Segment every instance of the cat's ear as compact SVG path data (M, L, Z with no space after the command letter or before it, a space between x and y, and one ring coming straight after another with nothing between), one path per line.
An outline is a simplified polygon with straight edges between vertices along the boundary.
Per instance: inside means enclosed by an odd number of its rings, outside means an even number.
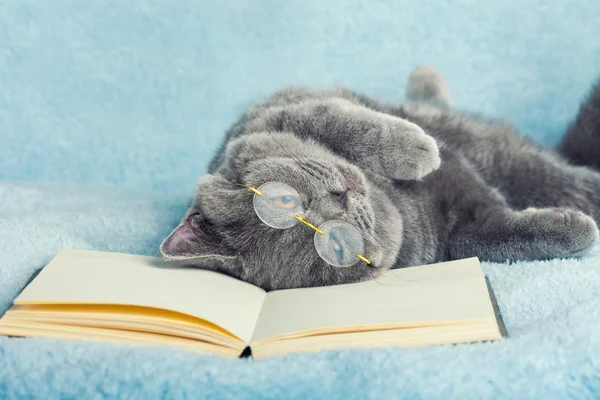
M176 261L188 265L193 265L209 269L224 269L229 270L239 268L240 263L237 256L234 251L223 244L207 221L200 212L195 211L188 214L181 224L164 240L160 247L160 251L165 260L170 261Z

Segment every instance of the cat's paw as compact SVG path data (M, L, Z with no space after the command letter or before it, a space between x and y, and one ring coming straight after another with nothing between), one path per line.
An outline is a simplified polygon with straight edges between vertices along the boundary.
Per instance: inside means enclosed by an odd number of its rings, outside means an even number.
M421 128L414 124L396 117L394 122L389 124L389 129L383 132L382 137L382 149L383 155L381 159L383 169L386 176L392 179L403 180L417 180L422 178L439 168L441 163L438 146L436 140L425 133Z
M407 93L407 98L416 102L423 102L447 108L451 108L451 98L448 86L440 72L435 68L431 66L419 66L411 74L408 82Z
M583 253L595 244L599 238L599 230L593 218L579 211L567 209L540 209L530 208L514 214L512 221L535 236L535 245L540 253L540 257L564 257L575 256Z

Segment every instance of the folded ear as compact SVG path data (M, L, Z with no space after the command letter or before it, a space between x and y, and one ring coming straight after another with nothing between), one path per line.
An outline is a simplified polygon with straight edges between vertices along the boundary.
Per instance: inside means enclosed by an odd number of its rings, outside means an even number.
M188 265L192 265L202 267L208 269L224 269L228 270L240 268L239 259L233 250L223 244L210 224L197 210L188 214L181 224L163 241L160 247L160 251L163 257L168 261L176 261Z

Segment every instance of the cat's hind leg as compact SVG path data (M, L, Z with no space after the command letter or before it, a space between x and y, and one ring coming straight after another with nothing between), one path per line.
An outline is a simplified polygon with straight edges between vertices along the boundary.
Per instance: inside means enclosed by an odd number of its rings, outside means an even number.
M436 69L430 66L419 66L411 74L408 81L407 92L407 98L411 101L421 103L425 103L443 108L451 108L451 100L450 91L446 82L440 72Z
M492 213L485 218L473 221L460 229L451 237L449 251L452 259L476 256L483 260L497 262L524 260L530 260L577 256L583 254L597 242L599 237L598 229L594 220L582 212L570 209L534 208L529 208L521 211L509 211Z
M589 249L598 241L599 235L597 225L593 218L581 211L568 206L552 207L550 202L540 206L512 207L501 191L487 184L477 170L464 158L447 156L451 151L442 149L448 169L442 168L436 175L439 179L434 182L437 193L445 193L446 203L444 208L450 210L446 220L448 235L446 239L447 259L457 259L476 256L483 260L498 262L522 260L530 260L577 256Z

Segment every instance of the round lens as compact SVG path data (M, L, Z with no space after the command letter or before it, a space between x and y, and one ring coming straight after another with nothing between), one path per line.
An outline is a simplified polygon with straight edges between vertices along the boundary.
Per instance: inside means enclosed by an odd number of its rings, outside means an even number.
M287 229L293 227L299 222L295 217L303 211L301 199L297 191L288 185L280 182L268 182L259 187L258 191L262 193L262 196L255 194L253 200L254 210L263 223L271 227L278 229Z
M316 232L314 236L314 245L320 257L329 264L338 267L349 267L360 261L356 256L357 253L362 255L364 250L364 242L361 234L359 230L346 222L333 220L326 222L319 227L323 234Z

